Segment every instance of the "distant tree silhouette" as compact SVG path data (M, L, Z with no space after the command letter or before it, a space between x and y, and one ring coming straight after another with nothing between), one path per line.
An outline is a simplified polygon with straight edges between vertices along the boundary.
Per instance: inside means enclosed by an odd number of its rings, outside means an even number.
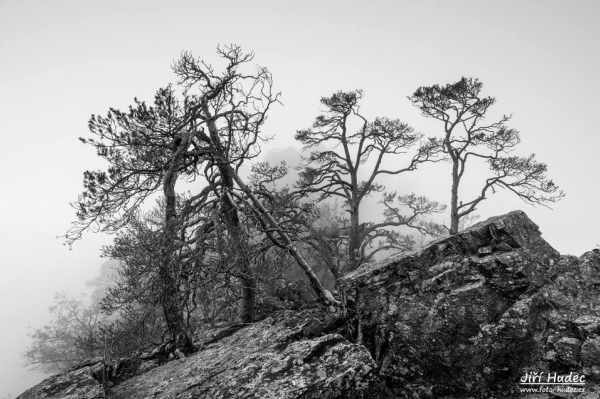
M84 338L96 335L99 326L105 318L101 311L100 307L97 303L86 304L83 300L65 292L55 293L54 304L48 308L52 317L49 324L33 329L29 334L33 344L22 354L25 365L33 369L39 369L47 373L56 373L65 371L86 359L98 355L102 347Z
M526 157L510 156L511 151L520 143L519 131L505 126L511 116L504 116L495 122L485 123L486 113L496 101L494 97L485 97L481 96L482 84L476 79L463 77L457 82L443 86L436 85L419 87L409 99L415 106L419 108L424 116L438 120L443 123L443 137L435 142L440 150L444 152L452 163L452 182L450 208L451 216L449 231L451 235L458 232L460 219L475 211L478 204L485 199L489 192L501 188L511 191L525 202L534 205L538 204L546 206L561 199L565 195L553 181L546 177L547 165L536 161L533 154ZM468 160L478 158L486 161L492 176L486 179L479 195L472 199L459 201L459 190Z
M400 120L381 117L369 122L360 111L360 101L363 95L361 90L349 92L336 92L331 96L320 99L325 111L316 118L312 128L298 131L295 136L304 146L304 150L311 150L300 172L299 189L305 192L317 193L318 202L331 197L341 199L349 215L348 270L354 270L363 262L369 260L380 248L369 253L367 249L378 237L391 238L390 245L395 246L404 240L405 250L410 237L391 232L386 228L402 226L417 227L423 214L440 212L444 208L439 204L419 196L419 201L426 202L416 205L417 196L402 197L399 204L393 205L397 194L388 194L384 201L388 210L382 223L363 223L360 217L360 205L365 198L375 193L382 192L385 188L380 182L383 176L395 175L415 170L419 164L436 160L436 155L439 150L435 142L427 141L419 143L422 136ZM418 147L413 156L408 158L404 163L398 162L394 168L383 168L382 163L386 156L398 156L407 152L416 146ZM411 217L404 216L400 208L403 206L418 206L419 210ZM365 180L360 180L363 169L366 174ZM353 123L358 124L358 128L353 130ZM372 165L366 165L369 160L373 161Z

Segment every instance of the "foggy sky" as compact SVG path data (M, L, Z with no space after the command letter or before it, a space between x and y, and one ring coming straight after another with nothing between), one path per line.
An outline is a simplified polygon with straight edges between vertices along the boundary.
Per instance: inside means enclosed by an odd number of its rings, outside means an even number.
M82 190L82 171L104 167L94 152L76 139L87 136L87 122L91 114L105 114L110 107L125 109L136 97L150 102L156 89L176 80L169 67L185 49L217 66L216 45L234 43L256 53L255 63L271 70L276 90L281 90L283 106L272 108L264 131L276 138L263 148L274 158L296 156L300 146L292 140L295 130L309 127L319 111L319 99L338 90L364 89L361 111L368 117L383 116L402 119L427 135L440 135L440 125L422 117L407 99L419 86L452 83L464 76L478 77L484 84L483 94L497 97L489 119L512 113L510 126L521 131L522 142L516 153L523 156L534 152L539 160L548 164L550 176L568 195L551 209L531 207L503 192L489 197L476 211L483 218L521 208L539 225L545 239L562 253L580 255L598 245L598 150L600 143L596 119L600 105L598 71L600 67L600 3L594 0L569 2L544 0L514 1L299 1L295 2L263 1L65 1L0 0L0 181L2 185L0 233L0 317L0 398L9 393L14 397L43 377L37 374L26 375L19 355L28 346L27 325L40 326L48 321L47 309L55 291L86 292L85 282L97 274L102 263L99 248L112 242L109 236L89 233L69 251L57 237L65 233L75 216L69 205ZM384 185L402 192L414 191L448 204L450 183L450 164L435 164L400 179L388 178ZM465 192L474 192L480 186L466 182ZM469 180L484 177L479 169L470 173Z

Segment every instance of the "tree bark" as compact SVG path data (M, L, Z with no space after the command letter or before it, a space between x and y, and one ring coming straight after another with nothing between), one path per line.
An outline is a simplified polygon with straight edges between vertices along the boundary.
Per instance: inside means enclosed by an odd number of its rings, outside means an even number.
M458 160L453 160L452 176L451 199L451 211L450 232L449 230L450 235L454 235L458 233L459 222L458 209L458 190L459 186L458 165Z
M244 323L251 323L255 321L255 314L256 282L249 262L249 258L243 249L247 249L247 243L243 236L241 229L238 212L229 193L233 188L233 184L235 176L235 172L228 162L229 158L227 152L223 147L218 129L207 106L203 104L203 111L207 120L207 124L211 143L214 149L217 160L217 167L221 176L222 182L222 188L221 199L223 207L222 211L222 215L227 225L233 246L239 251L236 261L236 269L241 275L240 280L242 284L242 302L240 306L240 321Z
M192 341L188 334L183 311L183 302L176 276L175 254L176 250L175 239L177 232L177 222L175 186L177 179L179 165L186 147L189 135L187 135L177 149L165 174L163 182L163 192L165 199L165 227L161 249L161 260L160 275L162 286L162 304L167 326L177 349L181 350L185 355L194 352Z
M350 229L349 252L349 271L353 271L357 269L360 265L362 261L361 250L361 234L359 222L359 205L352 203L350 205L351 210L350 215L350 223L351 221Z
M239 318L242 323L251 323L255 321L256 282L249 261L249 257L247 253L247 243L241 230L238 212L234 205L228 192L233 186L233 182L229 175L229 171L226 168L220 167L224 185L222 197L223 211L223 216L227 225L231 241L230 245L236 253L236 269L240 275L240 279L242 286L242 301L240 305Z

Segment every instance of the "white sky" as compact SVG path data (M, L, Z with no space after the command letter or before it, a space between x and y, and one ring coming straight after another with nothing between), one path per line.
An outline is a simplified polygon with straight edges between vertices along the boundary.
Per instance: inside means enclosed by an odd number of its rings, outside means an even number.
M92 113L105 114L109 107L126 108L134 97L151 101L155 90L175 80L169 67L184 49L215 63L216 44L235 43L256 54L255 62L270 69L285 106L273 109L265 130L277 137L271 148L294 146L294 131L310 126L319 109L318 99L339 90L364 89L363 111L370 117L383 116L402 119L429 135L440 133L438 124L425 120L406 98L419 86L451 83L463 76L478 77L484 84L484 94L496 97L495 115L514 114L510 126L522 131L521 155L533 153L549 166L549 174L567 193L567 197L551 210L532 208L505 194L489 197L478 210L482 218L523 208L540 227L545 238L562 253L578 255L598 245L598 166L600 93L600 2L590 1L325 1L69 1L0 0L0 182L2 188L0 230L0 398L9 393L15 396L42 378L34 373L26 376L19 355L27 345L27 324L38 326L47 321L47 309L56 290L85 291L85 282L96 275L100 267L99 248L111 238L90 233L69 252L56 237L64 233L75 216L69 205L82 190L82 172L101 166L93 150L82 145L76 138L87 135L87 121ZM405 192L413 190L448 203L450 170L448 164L438 164L408 178L384 181L387 186Z

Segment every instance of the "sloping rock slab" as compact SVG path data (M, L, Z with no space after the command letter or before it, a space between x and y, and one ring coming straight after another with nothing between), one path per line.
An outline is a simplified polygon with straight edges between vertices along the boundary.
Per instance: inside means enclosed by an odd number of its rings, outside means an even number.
M92 376L95 370L91 367L84 367L72 371L50 377L17 397L17 399L91 399L105 399L103 386L95 379Z
M270 318L240 330L225 338L208 346L200 352L188 358L172 362L121 383L112 390L110 397L115 399L156 398L209 398L213 399L248 398L275 399L298 398L308 399L313 398L334 399L351 398L388 398L386 390L376 374L373 359L364 347L349 342L339 334L327 334L311 339L315 326L324 323L317 318L296 319L284 314L282 317Z
M580 259L560 256L541 236L537 226L520 210L479 223L457 235L433 243L420 251L387 259L381 262L365 265L343 279L342 284L349 299L348 309L353 338L365 345L376 361L381 378L397 397L424 398L457 398L520 397L519 380L527 372L586 373L588 391L595 389L595 379L600 377L600 254L594 251L584 254Z

